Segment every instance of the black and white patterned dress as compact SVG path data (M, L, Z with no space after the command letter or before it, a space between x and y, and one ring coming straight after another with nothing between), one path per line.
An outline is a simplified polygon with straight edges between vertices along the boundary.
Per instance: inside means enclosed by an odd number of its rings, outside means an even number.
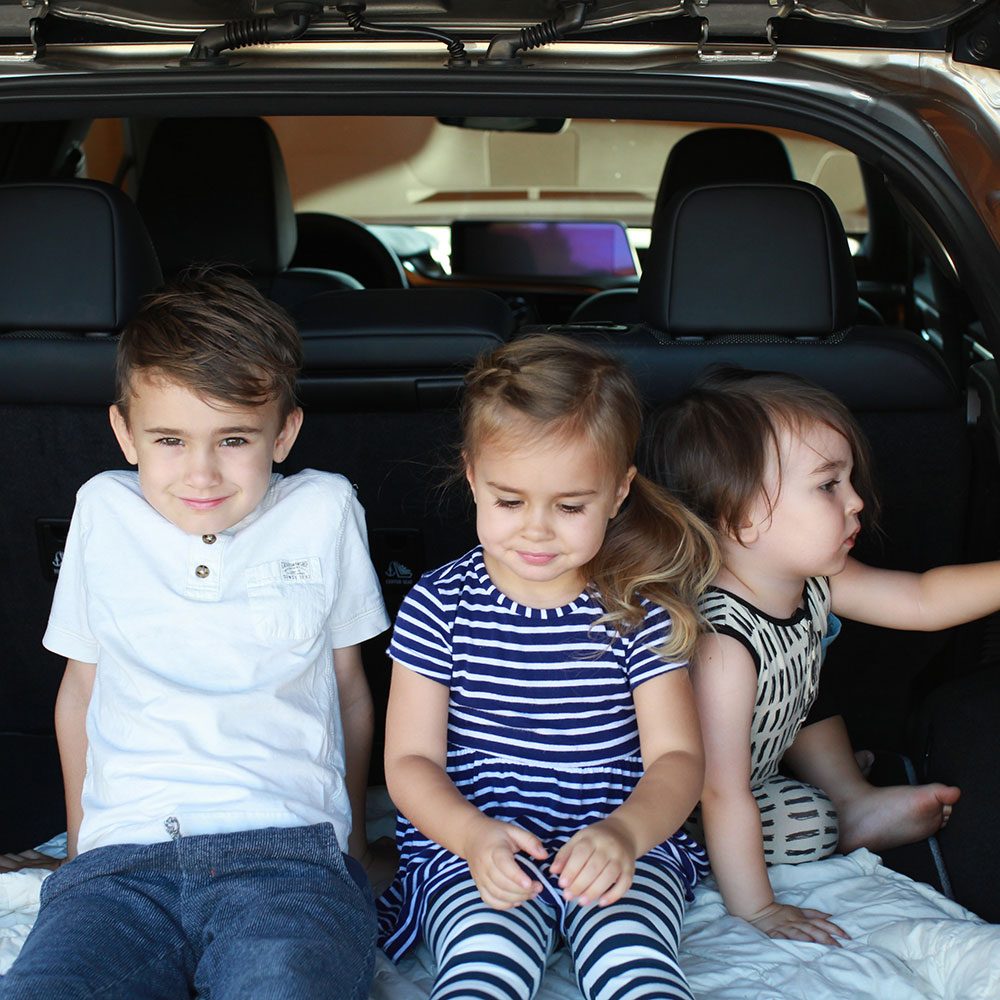
M828 856L838 848L839 828L835 809L823 791L778 773L782 756L795 739L815 699L819 683L823 641L829 627L830 591L828 578L807 579L800 608L788 619L774 618L739 597L720 588L710 588L701 599L701 610L714 632L735 638L747 648L757 669L757 692L751 727L751 788L760 809L766 861L770 864L802 862Z

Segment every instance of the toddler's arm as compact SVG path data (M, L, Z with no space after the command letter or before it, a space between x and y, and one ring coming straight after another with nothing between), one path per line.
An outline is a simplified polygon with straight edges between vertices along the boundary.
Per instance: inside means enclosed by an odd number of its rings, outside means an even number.
M603 906L619 900L632 884L635 860L676 832L693 809L701 792L704 766L699 724L688 670L678 669L651 678L635 688L634 697L644 769L644 774L626 801L602 821L581 830L560 849L551 867L567 900L577 899L581 906L596 900Z
M975 620L1000 609L1000 562L993 562L939 567L920 573L890 570L869 566L849 558L844 570L831 579L831 600L834 613L855 620L886 627L919 631L933 631Z
M483 900L496 909L510 908L537 894L542 886L530 879L513 857L520 850L542 861L548 854L537 837L522 828L486 816L460 793L445 771L449 688L396 663L394 667L387 713L385 770L388 790L398 809L426 836L467 861Z
M67 860L72 860L77 855L77 838L83 814L81 799L86 767L88 740L86 730L86 715L92 693L97 665L68 659L57 697L55 709L55 726L63 776L67 818Z
M345 743L345 778L352 814L352 829L349 838L349 855L361 861L365 862L368 848L365 824L365 805L374 720L374 713L370 691L364 671L359 645L352 645L332 650L338 694L339 708Z
M750 787L750 731L756 696L756 670L750 654L738 640L725 635L707 634L699 642L693 676L695 694L702 722L706 760L706 778L702 801L702 816L712 869L728 911L753 923L770 936L836 944L835 936L846 937L843 931L827 919L829 914L776 902L765 865L760 813Z

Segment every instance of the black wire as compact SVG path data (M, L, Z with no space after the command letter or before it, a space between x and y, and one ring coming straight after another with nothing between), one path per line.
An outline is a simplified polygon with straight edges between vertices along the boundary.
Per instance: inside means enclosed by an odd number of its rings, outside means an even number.
M451 58L451 65L469 65L469 60L463 42L459 39L431 28L407 25L373 24L364 20L364 6L357 4L337 4L337 10L343 14L349 26L360 33L375 35L390 36L398 38L428 38L446 44Z

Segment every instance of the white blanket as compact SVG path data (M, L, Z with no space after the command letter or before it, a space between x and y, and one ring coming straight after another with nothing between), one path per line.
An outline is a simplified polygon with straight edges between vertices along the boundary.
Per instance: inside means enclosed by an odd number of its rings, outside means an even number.
M1000 996L1000 927L988 924L935 891L882 866L877 857L862 849L848 856L770 869L779 900L826 911L852 937L839 948L807 943L772 940L743 921L728 916L711 879L699 885L685 921L681 961L698 1000L844 1000L850 998L881 1000L997 1000ZM39 890L45 871L28 870L0 876L0 973L8 969L37 915ZM371 1000L427 1000L433 967L422 945L396 966L379 953ZM566 954L559 952L548 969L538 1000L580 1000Z
M728 916L712 879L701 884L687 913L680 960L698 1000L861 1000L997 1000L1000 996L1000 927L988 924L934 890L882 866L876 856L861 849L853 854L795 866L785 865L770 869L779 900L826 911L852 937L839 948L809 943L772 940L742 920ZM433 966L422 946L395 967L380 954L372 1000L426 1000ZM558 953L548 971L538 1000L580 1000L566 954Z

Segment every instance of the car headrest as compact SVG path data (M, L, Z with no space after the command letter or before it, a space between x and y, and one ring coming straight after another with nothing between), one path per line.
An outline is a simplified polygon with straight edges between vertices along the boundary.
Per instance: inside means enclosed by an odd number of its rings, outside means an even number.
M157 124L147 150L138 186L137 203L155 244L165 273L174 274L193 263L224 263L245 266L255 278L266 281L287 267L295 250L296 232L294 209L280 148L270 126L260 118L164 119Z
M0 271L6 278L0 285L0 331L118 332L136 310L140 298L162 283L161 272L153 246L135 206L123 192L103 182L80 180L50 181L0 184Z
M857 311L857 287L849 245L836 208L826 194L812 185L796 182L717 184L688 189L672 198L653 233L639 288L640 310L644 323L677 335L829 335L853 324Z
M761 130L743 128L715 127L689 133L674 144L667 158L658 191L654 213L654 227L671 197L679 191L697 185L740 182L781 182L794 180L794 175L786 148L778 136Z

